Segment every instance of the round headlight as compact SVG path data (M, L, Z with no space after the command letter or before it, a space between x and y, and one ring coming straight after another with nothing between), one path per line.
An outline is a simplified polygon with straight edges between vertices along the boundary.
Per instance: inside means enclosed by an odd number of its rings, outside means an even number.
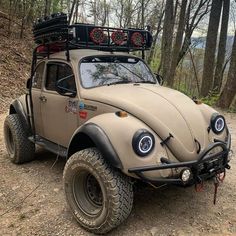
M214 114L211 119L211 127L214 133L218 134L222 132L224 130L225 126L225 120L223 116L222 115Z
M140 130L136 132L133 138L132 144L133 146L133 148L136 154L140 156L145 156L147 155L153 150L155 142L154 136L149 132L146 130Z

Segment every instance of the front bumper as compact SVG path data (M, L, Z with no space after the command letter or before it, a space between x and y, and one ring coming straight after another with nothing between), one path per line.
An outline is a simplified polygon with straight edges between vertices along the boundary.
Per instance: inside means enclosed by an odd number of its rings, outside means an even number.
M231 136L227 129L227 138L226 142L215 140L215 142L211 144L204 150L200 154L198 160L191 161L185 162L171 162L167 159L163 158L161 160L163 164L148 166L131 168L128 170L129 172L137 175L141 179L147 182L154 184L162 183L165 184L177 184L184 185L188 184L188 185L200 183L204 180L221 173L230 168L228 164L229 160L228 156L230 151L231 143ZM175 177L167 178L149 178L145 177L144 172L151 171L168 169L172 169L175 168L188 168L191 172L191 177L187 182L182 180L180 175ZM213 149L219 147L223 150L219 152L211 154L210 153Z

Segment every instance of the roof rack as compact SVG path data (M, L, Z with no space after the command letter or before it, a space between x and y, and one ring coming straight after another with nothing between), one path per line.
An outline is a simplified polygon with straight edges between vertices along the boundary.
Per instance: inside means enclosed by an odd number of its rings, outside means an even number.
M131 29L133 28L127 29L107 27L102 27L86 24L82 24L80 23L69 26L69 34L74 36L71 42L79 47L83 48L98 49L112 51L129 51L146 50L150 48L152 43L152 38L150 32L145 30L137 29Z
M124 52L137 51L142 51L150 49L152 42L152 36L150 32L146 30L130 28L128 29L96 26L91 24L77 23L69 25L67 13L57 13L40 19L35 23L33 28L34 40L37 45L36 50L36 55L38 58L48 56L53 53L66 50L67 54L67 58L69 61L69 50L74 49L93 49L107 51L120 51Z

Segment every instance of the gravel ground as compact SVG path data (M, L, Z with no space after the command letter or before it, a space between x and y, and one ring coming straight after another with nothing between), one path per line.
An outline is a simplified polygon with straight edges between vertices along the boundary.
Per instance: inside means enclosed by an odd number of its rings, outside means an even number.
M73 218L66 203L62 187L62 174L65 163L63 159L56 160L56 156L42 150L37 152L35 161L22 165L14 165L9 160L5 148L3 140L2 128L5 115L0 115L0 235L91 235L81 228ZM226 178L223 184L219 187L217 200L217 204L213 206L213 193L214 191L213 182L209 181L204 186L204 191L196 193L193 187L187 188L182 188L170 186L159 189L153 189L149 187L139 189L135 195L134 206L131 214L127 221L118 228L112 231L109 235L140 235L144 236L149 235L236 235L236 180L235 175L236 161L235 158L231 161L231 170L227 172ZM236 114L225 114L227 121L232 134L232 146L236 154Z

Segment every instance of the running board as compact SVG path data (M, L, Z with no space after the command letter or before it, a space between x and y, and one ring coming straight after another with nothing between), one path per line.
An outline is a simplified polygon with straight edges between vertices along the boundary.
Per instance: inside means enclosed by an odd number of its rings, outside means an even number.
M32 136L28 138L30 141L38 145L55 154L62 157L67 157L67 148L64 147L58 144L56 144L50 141L45 139L38 135L34 136Z

